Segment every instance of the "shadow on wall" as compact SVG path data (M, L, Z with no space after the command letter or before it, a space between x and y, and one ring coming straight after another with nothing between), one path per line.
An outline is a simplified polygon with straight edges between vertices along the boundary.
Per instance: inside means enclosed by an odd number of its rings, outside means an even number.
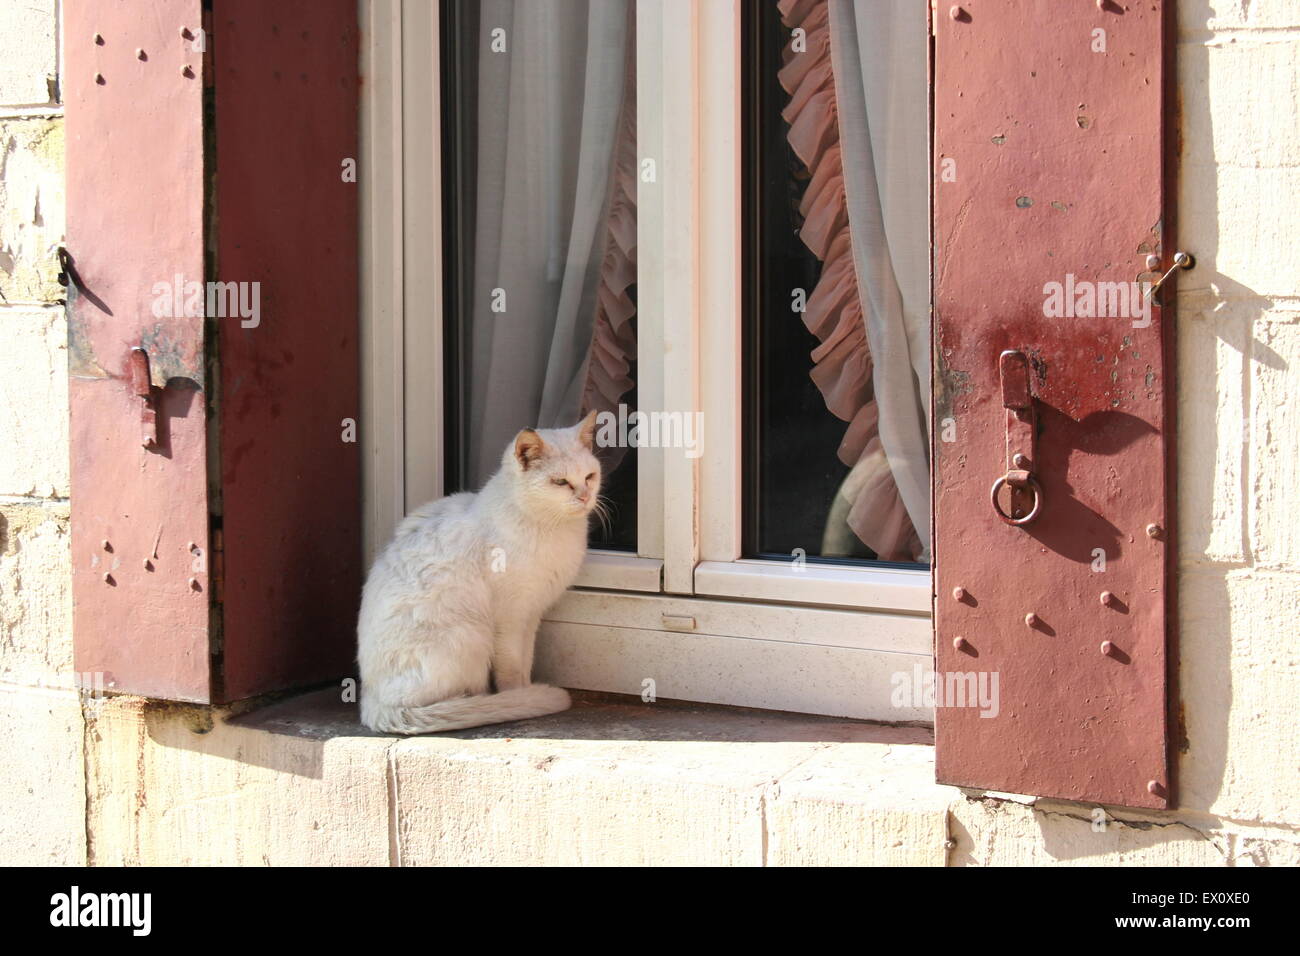
M1221 260L1222 222L1233 217L1269 215L1270 199L1262 194L1249 204L1224 205L1224 197L1235 195L1224 181L1236 157L1216 155L1214 128L1215 106L1222 115L1226 105L1214 99L1233 96L1238 89L1211 83L1212 71L1222 76L1224 63L1213 63L1211 21L1229 6L1238 14L1243 6L1228 0L1178 0L1174 67L1178 79L1172 135L1178 145L1172 185L1178 206L1173 235L1177 247L1196 256L1196 268L1179 276L1174 324L1178 364L1177 443L1179 572L1178 577L1178 699L1170 737L1177 773L1179 806L1194 810L1209 810L1223 789L1229 749L1229 711L1233 701L1232 652L1233 611L1227 585L1227 573L1252 561L1250 550L1250 380L1255 364L1278 370L1288 367L1283 358L1253 335L1255 324L1273 305L1271 299L1221 271ZM1223 554L1214 523L1222 518L1224 464L1235 460L1238 487L1232 494L1240 503L1240 557ZM1221 424L1226 402L1238 402L1243 428L1239 439ZM1234 352L1240 358L1240 374L1235 380L1223 357ZM1189 574L1186 563L1203 565ZM1166 259L1175 250L1166 245ZM1241 103L1226 106L1239 111Z
M1149 862L1156 858L1181 861L1203 859L1207 865L1217 861L1222 852L1203 832L1167 819L1156 812L1123 811L1124 819L1118 819L1109 812L1097 813L1097 809L1060 801L1037 801L1032 808L1013 801L986 800L966 803L949 816L949 835L954 844L949 866L1041 865L1043 857L1060 862L1091 861L1104 864ZM1197 825L1212 830L1219 822L1211 818ZM1204 844L1198 849L1177 844Z

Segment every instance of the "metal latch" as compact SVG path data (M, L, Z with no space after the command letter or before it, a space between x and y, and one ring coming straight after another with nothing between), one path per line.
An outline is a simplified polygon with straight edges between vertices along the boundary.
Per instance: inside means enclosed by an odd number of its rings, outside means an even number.
M1043 500L1043 492L1033 473L1036 466L1036 444L1037 422L1032 391L1030 365L1027 356L1019 350L1006 350L998 357L1003 403L1006 413L1006 444L1007 472L994 482L991 491L992 506L1001 520L1012 525L1026 525L1040 516ZM1000 498L1004 486L1010 488L1010 504L1008 509L1003 508Z
M142 446L146 448L158 448L157 413L157 391L152 384L148 353L140 346L131 349L129 359L132 389L135 395L141 398L143 403L141 415L142 437Z
M1195 259L1190 253L1179 251L1174 254L1172 266L1149 287L1145 294L1145 298L1152 299L1156 293L1175 271L1181 269L1185 270L1193 268L1195 264ZM1160 257L1156 255L1150 255L1147 260L1148 269L1155 270L1160 267Z

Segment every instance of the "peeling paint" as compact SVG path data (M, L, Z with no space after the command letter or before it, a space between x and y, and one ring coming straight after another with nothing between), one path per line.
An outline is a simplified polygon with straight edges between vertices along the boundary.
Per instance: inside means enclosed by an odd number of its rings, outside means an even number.
M77 307L80 293L75 282L68 283L65 311L67 323L68 353L68 375L80 378L105 379L112 377L100 365L94 353L92 339L83 317L85 309Z

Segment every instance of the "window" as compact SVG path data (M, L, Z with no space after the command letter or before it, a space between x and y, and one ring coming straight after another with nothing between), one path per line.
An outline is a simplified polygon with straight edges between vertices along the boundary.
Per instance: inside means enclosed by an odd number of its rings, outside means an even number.
M451 0L436 19L409 3L378 48L401 49L401 116L369 140L400 165L403 287L400 322L378 323L389 346L374 357L403 369L402 429L383 468L371 468L370 544L376 545L399 513L389 499L400 485L402 508L416 507L426 497L480 484L517 427L575 421L580 410L656 414L678 427L676 447L610 448L611 525L593 530L589 559L576 587L551 612L539 640L537 675L573 687L883 719L925 719L920 707L901 712L890 704L890 676L926 663L930 648L928 555L893 491L888 513L875 514L865 498L852 518L874 530L868 544L849 524L864 461L889 491L891 469L882 449L843 448L864 433L858 407L835 402L818 384L817 337L791 308L791 288L815 289L823 264L792 229L810 174L790 145L779 72L792 23L781 24L776 4L677 6L671 3L473 4ZM920 7L896 29L917 34L898 56L916 58L905 74L921 156L895 177L916 179L909 215L919 221L920 316L926 322L926 24ZM926 392L904 349L901 360L915 396ZM858 399L871 390L860 369L855 388ZM752 232L768 255L745 243ZM920 406L910 412L923 437ZM419 51L437 48L436 64Z

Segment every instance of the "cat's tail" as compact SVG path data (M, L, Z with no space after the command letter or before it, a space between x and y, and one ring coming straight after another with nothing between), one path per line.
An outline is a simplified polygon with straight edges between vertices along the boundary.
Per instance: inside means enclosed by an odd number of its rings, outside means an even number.
M542 716L567 710L571 705L570 695L565 689L543 684L534 684L493 694L457 698L416 707L378 706L373 713L363 714L363 722L372 729L384 733L421 734L455 730Z

